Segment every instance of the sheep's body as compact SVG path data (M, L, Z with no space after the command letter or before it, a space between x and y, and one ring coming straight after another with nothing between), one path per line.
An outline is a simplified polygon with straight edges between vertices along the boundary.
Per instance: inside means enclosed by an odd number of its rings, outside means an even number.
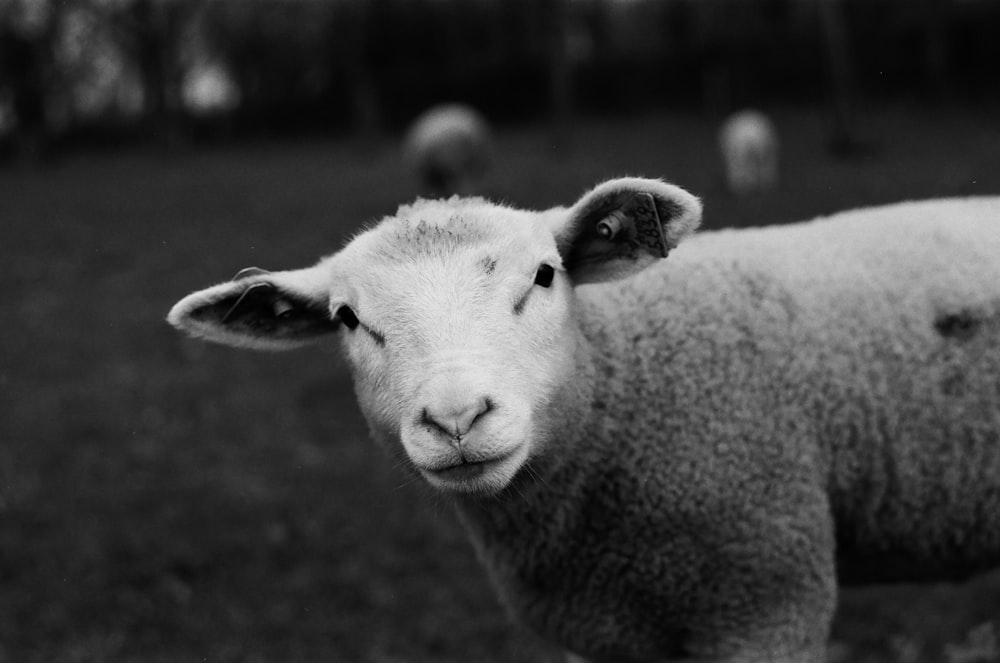
M794 226L706 233L689 240L660 264L641 246L649 218L663 221L663 254L697 223L698 202L680 189L644 180L620 180L597 188L572 207L535 214L464 200L407 207L314 268L216 286L181 300L169 317L178 326L216 341L264 347L297 342L303 326L275 333L283 313L269 317L268 283L277 288L281 310L300 305L302 326L315 316L317 333L329 330L320 313L322 303L355 330L343 336L362 408L377 440L406 454L428 482L453 494L461 517L503 600L518 619L572 651L595 660L672 660L819 663L841 581L959 578L1000 564L1000 199L947 200L862 210ZM556 249L562 257L558 275L543 274ZM541 260L534 287L524 281ZM623 281L622 274L652 265ZM361 312L343 313L343 301Z
M453 194L468 195L475 193L490 166L491 158L491 142L489 126L485 119L473 109L464 105L452 104L433 107L414 120L404 139L404 155L417 174L422 188L426 194L437 196L449 196Z
M515 611L580 652L636 655L663 651L671 639L687 641L684 650L710 656L730 648L718 634L758 629L745 608L788 598L793 609L780 615L792 635L834 608L834 536L840 556L836 561L842 580L949 580L1000 564L1000 199L912 204L860 211L796 226L708 233L687 240L668 260L624 282L579 289L580 322L593 362L593 409L569 415L572 456L550 474L536 467L545 480L517 486L518 499L495 509L468 504L462 510L501 592ZM767 635L775 652L781 650L780 628Z
M762 193L772 190L777 186L779 178L779 144L777 131L772 121L760 111L744 110L730 116L722 125L719 132L719 145L725 169L727 185L731 193L740 194Z
M650 383L660 374L665 421L686 430L704 430L687 419L685 404L701 401L716 423L739 427L743 434L764 433L812 457L827 486L846 559L860 563L881 554L880 568L854 564L842 568L844 577L891 574L946 577L1000 562L1000 200L939 201L864 210L797 226L703 234L686 242L673 258L625 283L629 298L609 287L592 294L597 347L659 328L656 339L640 340L632 370L645 372ZM640 302L654 292L661 298L647 309ZM609 339L606 312L616 310ZM816 446L807 451L793 436ZM612 356L630 356L624 345ZM969 491L970 486L991 487L991 491Z

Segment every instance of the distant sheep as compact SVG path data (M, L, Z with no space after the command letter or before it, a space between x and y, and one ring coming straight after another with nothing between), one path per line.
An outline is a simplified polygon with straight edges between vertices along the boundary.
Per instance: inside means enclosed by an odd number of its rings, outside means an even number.
M702 233L676 246L700 223L701 203L679 187L652 180L620 178L597 186L572 206L533 213L469 198L407 205L311 268L270 273L256 268L180 300L167 317L174 326L209 341L260 349L284 349L333 336L344 346L362 410L377 441L408 456L414 472L450 496L502 599L517 618L571 652L596 661L717 661L815 663L822 661L839 582L959 579L1000 564L1000 198L938 200L859 210L798 225Z
M403 148L405 159L417 175L423 194L437 197L447 197L455 194L468 195L479 192L483 179L491 165L491 138L488 123L480 114L471 108L461 105L441 105L428 110L414 121L406 135Z
M744 110L730 116L723 124L719 132L719 144L725 171L727 186L731 192L740 195L769 192L777 187L779 178L779 145L778 136L775 126L767 116L760 112L752 110Z

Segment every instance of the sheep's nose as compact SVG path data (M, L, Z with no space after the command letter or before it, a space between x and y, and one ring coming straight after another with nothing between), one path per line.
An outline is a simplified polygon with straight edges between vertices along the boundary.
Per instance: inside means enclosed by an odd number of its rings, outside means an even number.
M425 407L422 414L422 418L425 423L442 431L450 438L460 438L466 434L480 417L492 409L492 403L487 397L480 397L475 399L440 403Z

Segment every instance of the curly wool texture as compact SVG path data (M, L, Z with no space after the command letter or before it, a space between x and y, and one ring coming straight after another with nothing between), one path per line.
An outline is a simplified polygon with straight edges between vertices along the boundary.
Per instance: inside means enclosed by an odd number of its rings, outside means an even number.
M1000 564L1000 199L934 201L860 210L793 226L706 233L684 241L668 259L628 280L578 288L578 384L566 388L587 398L566 397L564 420L530 474L496 502L463 502L460 511L503 599L517 617L576 652L599 658L710 657L734 651L754 652L763 660L812 660L794 652L820 651L834 607L837 581L956 578Z
M794 226L708 233L684 240L701 218L697 197L657 179L624 178L601 183L569 207L532 212L474 200L417 201L310 268L272 273L256 268L179 300L167 319L196 337L242 347L282 349L337 335L353 372L359 403L375 440L406 457L415 472L452 497L498 590L516 617L551 640L594 661L700 661L704 663L817 663L823 660L839 582L962 578L1000 562L1000 198L932 201L861 210ZM647 235L651 218L663 225L660 236Z

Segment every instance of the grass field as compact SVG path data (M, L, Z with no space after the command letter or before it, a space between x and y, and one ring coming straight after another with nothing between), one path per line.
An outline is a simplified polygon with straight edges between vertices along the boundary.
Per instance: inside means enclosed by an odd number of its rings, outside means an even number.
M145 662L534 662L557 660L554 650L507 621L448 508L369 443L342 363L332 347L270 356L207 346L179 337L162 320L176 298L251 265L273 268L298 267L335 248L360 224L391 211L415 192L390 145L366 151L351 143L315 142L226 148L162 158L138 153L69 156L45 169L0 171L0 304L8 320L0 329L0 663ZM579 123L572 149L557 155L546 149L547 133L533 127L502 132L492 193L521 206L547 206L571 201L599 178L622 174L663 175L706 199L706 228L782 222L861 205L932 196L1000 193L1000 113L987 111L892 109L865 114L861 128L872 149L852 160L832 160L823 149L823 117L801 109L778 114L785 156L782 191L750 200L733 199L722 192L711 124L691 116L622 118ZM992 575L960 587L873 588L847 594L835 630L834 659L842 661L911 663L999 661L1000 576ZM980 658L954 658L979 646Z

